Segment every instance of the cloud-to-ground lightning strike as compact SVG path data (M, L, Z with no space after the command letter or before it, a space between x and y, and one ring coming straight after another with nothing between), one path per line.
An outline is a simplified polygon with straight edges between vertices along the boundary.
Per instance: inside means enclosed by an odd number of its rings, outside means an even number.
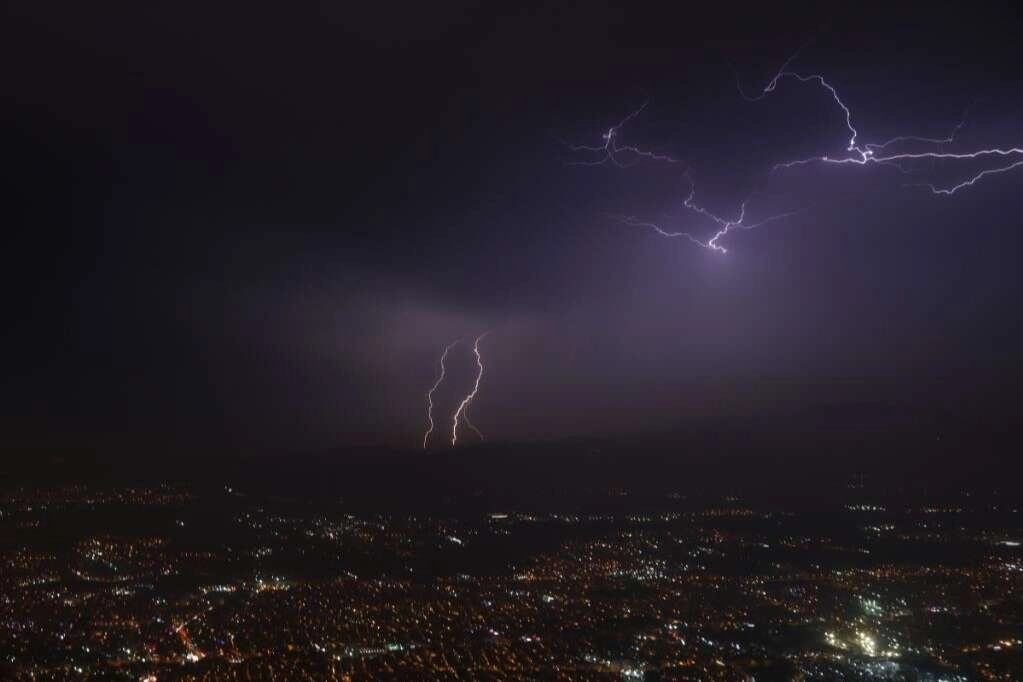
M473 349L476 359L478 371L473 388L467 396L463 399L455 413L453 419L452 439L451 444L455 447L458 437L458 428L460 419L464 421L482 440L483 434L468 420L468 410L469 406L478 393L481 379L483 374L484 368L481 355L479 349L479 345L482 340L491 333L488 330L476 338L474 344Z
M423 449L427 448L428 439L434 428L435 424L432 416L433 402L432 398L433 394L444 380L446 371L445 367L445 363L447 356L451 349L462 341L462 337L453 341L446 346L439 360L439 373L437 379L426 394L427 406L428 428L424 434L423 441Z
M966 152L948 151L945 146L955 143L957 135L965 123L965 117L945 139L908 135L900 135L879 143L859 143L860 134L853 122L852 111L841 98L837 89L820 74L801 74L788 69L799 53L787 60L758 94L750 96L744 91L737 76L736 83L740 96L750 102L759 101L775 91L782 80L790 80L814 84L826 91L842 112L849 137L843 152L836 156L826 154L777 163L769 169L768 175L786 169L814 163L865 166L874 164L894 167L905 175L913 175L904 165L921 160L963 162L970 161L1001 160L997 165L979 170L956 184L941 186L931 182L907 183L913 186L924 187L936 195L952 195L990 175L1004 173L1023 166L1023 147L984 148ZM756 190L740 203L735 219L725 218L695 204L695 185L691 176L691 169L680 159L619 143L621 128L644 111L645 104L602 134L603 144L598 146L568 145L572 152L599 154L597 159L569 162L568 165L593 166L611 164L619 168L626 168L643 159L686 165L685 177L689 185L689 193L682 203L683 208L711 221L718 229L707 239L702 239L688 231L668 230L655 223L630 216L617 216L626 225L648 227L664 237L682 237L699 246L723 253L728 252L718 241L736 228L751 229L800 213L803 209L784 212L753 222L747 222L747 208ZM940 148L905 150L907 145L934 145Z
M485 439L483 435L477 427L470 421L469 414L469 405L467 405L463 411L462 416L463 421L468 427L474 431L479 439L481 440Z

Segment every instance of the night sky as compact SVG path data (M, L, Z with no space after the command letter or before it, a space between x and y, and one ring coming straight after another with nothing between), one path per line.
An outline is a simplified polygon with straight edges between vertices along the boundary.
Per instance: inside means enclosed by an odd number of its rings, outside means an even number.
M809 414L822 406L879 405L983 411L1013 422L1023 370L1022 167L945 197L911 185L920 178L961 180L959 167L915 165L913 179L885 167L803 167L772 177L756 211L801 209L797 216L726 236L727 255L613 219L625 213L710 237L714 225L680 209L688 189L681 169L668 164L573 166L569 144L599 144L602 133L644 103L648 106L621 131L622 140L687 160L702 206L729 215L779 160L843 151L847 136L840 112L821 90L787 83L756 104L738 97L733 69L749 91L759 91L797 49L796 71L823 74L840 89L866 142L907 134L943 138L968 113L953 150L1023 145L1023 47L1018 7L994 4L791 8L672 4L673 10L628 11L588 2L566 8L327 3L111 5L33 2L8 3L1 31L4 282L2 436L4 448L241 449L276 452L368 445L418 448L426 423L424 396L446 343L492 331L481 345L486 368L471 419L491 441L513 441L658 433L704 418ZM435 416L442 431L475 378L471 343L452 349Z

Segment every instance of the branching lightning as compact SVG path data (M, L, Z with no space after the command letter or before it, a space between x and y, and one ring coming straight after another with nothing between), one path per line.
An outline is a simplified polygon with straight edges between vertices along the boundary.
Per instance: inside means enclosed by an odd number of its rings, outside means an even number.
M452 446L457 445L459 423L461 418L482 440L483 435L470 421L468 417L468 410L471 403L475 398L479 391L480 382L484 371L484 367L479 349L479 345L482 340L491 333L488 330L476 338L474 344L473 349L476 359L478 371L473 388L467 396L462 400L453 417Z
M768 223L801 213L804 209L798 209L776 214L754 222L746 222L747 205L758 194L754 191L740 204L737 216L732 219L721 217L694 203L695 193L695 184L691 178L691 174L687 171L685 177L689 184L690 192L682 204L684 208L709 220L719 228L708 240L702 240L687 231L670 231L655 223L641 220L633 216L616 216L620 221L627 225L638 227L648 227L664 237L682 237L701 247L727 254L727 249L717 242L735 228L748 230L756 228Z
M781 213L750 223L746 222L746 213L749 202L756 196L756 192L751 193L740 205L736 219L726 219L714 214L707 210L694 204L695 192L695 184L687 172L686 176L690 186L690 191L683 203L683 207L709 219L719 228L705 244L706 248L724 253L728 250L718 244L718 240L726 235L735 228L750 230L765 224L800 213L804 209L798 209Z
M888 148L894 145L913 143L944 145L953 143L957 134L965 123L965 119L955 126L947 138L935 138L901 135L880 143L858 144L859 133L853 124L851 111L841 98L836 88L820 74L804 75L786 70L788 61L756 97L749 97L739 88L740 94L749 101L757 101L774 91L781 80L787 78L796 80L802 83L813 82L828 92L835 103L843 111L846 127L850 135L844 156L835 157L823 155L775 164L772 171L813 163L866 165L870 164L893 165L906 172L901 163L928 159L937 161L944 160L957 161L982 160L988 157L998 157L1009 160L1006 164L982 170L954 185L947 187L940 187L932 183L914 183L940 195L951 195L964 188L969 187L988 175L1006 172L1023 165L1023 147L984 148L967 152L952 152L937 150L885 153Z
M598 146L568 145L570 150L577 153L600 154L597 158L589 160L569 161L565 165L596 166L610 164L620 168L627 168L642 160L656 161L686 166L684 176L689 186L689 193L682 204L685 209L711 221L718 229L709 239L703 240L688 231L673 231L665 229L654 223L629 216L619 216L620 220L627 225L649 227L664 237L684 237L698 246L723 253L728 251L717 242L735 228L750 229L799 213L802 209L781 213L750 223L746 221L747 206L756 193L751 193L740 205L737 216L731 219L720 216L695 203L695 185L689 165L683 160L665 154L644 150L632 145L619 144L621 128L637 116L647 107L645 102L641 107L628 115L617 124L610 127L602 136L603 144Z
M433 404L433 394L444 380L446 372L445 363L447 356L451 349L462 341L461 337L448 344L444 349L439 361L439 373L435 382L426 394L427 406L428 428L424 434L423 441L423 449L427 448L428 439L434 428L435 424L432 416Z
M462 416L463 421L468 427L474 431L479 439L481 440L485 439L483 435L477 427L470 421L469 416L469 405L467 405L463 411Z
M963 152L948 151L946 146L955 143L957 135L965 124L965 118L956 125L947 137L938 138L909 135L900 135L879 143L861 143L859 132L853 123L853 114L835 87L820 74L801 74L788 69L797 56L798 52L787 60L757 95L747 95L736 76L736 85L741 97L750 102L760 101L776 90L782 81L789 80L815 85L827 92L842 113L849 136L843 151L836 155L824 154L777 163L769 169L768 174L808 164L867 165L873 164L894 167L905 175L914 175L907 165L924 160L935 162L994 162L954 184L943 186L930 182L918 182L906 184L925 188L935 195L950 195L972 186L987 176L1004 173L1023 166L1023 147L1006 147L984 148ZM663 237L682 237L699 246L723 253L728 253L719 241L736 228L749 230L799 213L806 209L791 210L751 222L747 221L747 208L757 192L753 192L742 201L734 218L723 217L695 203L695 184L692 179L690 167L681 159L620 143L621 129L646 108L645 104L608 129L602 136L603 143L597 146L569 145L571 151L582 154L599 155L593 159L568 162L568 165L596 166L610 164L620 168L626 168L644 160L686 165L684 176L688 184L688 194L681 204L683 208L711 222L716 231L704 239L687 230L669 230L655 223L632 216L616 216L626 225L650 228Z
M627 168L644 159L674 164L684 162L668 155L640 149L636 145L619 145L619 132L624 125L641 114L648 104L644 104L621 120L618 124L611 126L602 136L603 144L598 146L576 145L567 145L572 152L598 154L597 159L570 161L565 165L588 166L595 166L610 163L620 168ZM625 157L625 161L620 157Z

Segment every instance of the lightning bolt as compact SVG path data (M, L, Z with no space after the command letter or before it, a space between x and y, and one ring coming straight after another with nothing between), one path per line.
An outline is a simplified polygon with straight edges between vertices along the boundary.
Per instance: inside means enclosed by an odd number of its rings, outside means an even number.
M853 124L851 110L841 98L836 88L820 74L803 75L786 70L791 58L756 97L749 97L739 88L741 95L749 101L758 101L775 90L779 82L784 79L793 79L801 83L815 83L829 93L834 102L843 112L846 127L850 135L844 155L837 157L822 155L775 164L771 172L812 163L868 165L873 164L894 166L907 173L901 163L923 160L939 161L944 160L957 161L982 160L989 157L1006 159L1007 163L982 170L962 181L948 187L940 187L933 183L915 183L914 186L926 187L935 195L951 195L964 188L973 186L976 182L989 175L1007 172L1023 165L1023 147L985 148L967 152L951 152L936 150L890 153L885 153L890 146L907 143L920 143L936 145L944 145L953 143L957 134L965 124L965 118L954 127L950 135L944 138L930 138L917 136L901 135L880 143L858 144L859 133Z
M760 101L775 91L781 82L787 80L814 85L827 93L842 113L848 137L844 150L838 156L825 154L777 163L768 170L767 176L783 170L809 164L861 165L878 165L894 167L906 176L914 174L906 165L923 160L954 162L995 161L955 184L943 186L930 182L909 183L909 186L925 187L934 195L952 195L975 184L987 176L1004 173L1023 167L1023 147L992 147L963 152L946 151L945 146L954 143L966 120L965 115L946 138L900 135L878 143L860 143L860 134L854 124L852 111L834 86L820 74L801 74L788 69L798 56L798 52L787 59L759 93L751 96L745 92L736 73L736 85L741 97L750 102ZM620 143L622 128L642 113L646 107L645 103L602 134L602 144L597 146L567 145L572 152L599 155L592 159L569 162L565 165L597 166L610 164L624 169L644 160L686 165L684 176L688 184L688 194L681 204L683 208L710 222L715 230L709 238L702 239L690 231L670 230L656 223L633 216L615 216L619 221L627 225L648 228L665 237L680 237L709 250L728 253L719 241L736 228L748 230L801 213L806 209L791 210L753 221L747 220L747 208L758 192L754 191L742 201L733 217L724 217L697 204L691 169L685 161L663 154ZM912 145L932 145L923 150Z
M658 224L631 216L615 216L619 221L629 226L650 228L662 236L671 238L682 237L701 247L722 253L727 253L727 249L719 244L719 240L736 228L750 230L772 222L796 215L807 209L801 208L772 215L756 221L747 221L747 206L759 192L754 191L741 202L737 214L734 218L725 218L695 203L696 186L688 169L684 175L689 185L689 193L682 203L683 208L704 218L718 227L709 239L703 240L687 231L673 231L662 227Z
M661 153L644 150L636 146L619 143L621 129L624 125L640 115L648 104L644 104L602 134L603 144L598 146L578 145L567 145L571 151L579 153L599 154L598 158L565 162L571 166L597 166L609 164L622 169L628 168L643 160L680 164L686 167L684 176L689 186L689 193L683 202L683 208L704 218L717 226L717 230L709 239L703 240L688 231L671 231L649 221L644 221L633 216L618 216L619 220L627 225L649 227L664 237L682 237L701 247L723 253L728 251L717 242L735 228L753 229L767 223L800 213L803 209L781 213L751 223L746 220L747 206L757 192L751 194L741 203L736 218L725 218L695 203L695 184L689 164L683 160Z
M462 341L462 338L458 338L447 345L441 355L439 362L439 374L435 382L426 394L427 406L428 428L424 434L423 439L423 449L427 448L428 439L434 428L435 424L432 416L433 404L432 398L433 394L443 381L445 377L445 363L447 356L451 349Z
M750 230L768 223L801 213L805 209L798 209L773 215L752 223L746 222L746 213L748 204L755 196L756 192L751 193L740 205L737 217L733 219L725 219L705 209L694 204L695 192L695 184L687 174L691 191L683 203L683 207L689 210L707 218L718 225L718 229L708 241L704 244L705 248L727 254L727 249L718 244L718 240L726 235L735 228Z
M478 393L481 379L483 374L484 368L481 355L479 349L479 345L482 340L491 333L488 330L476 338L474 344L473 349L476 359L478 370L473 389L470 392L462 401L456 411L453 418L452 440L451 442L454 447L457 443L459 422L460 418L482 439L483 435L470 421L468 417L468 410L469 406Z
M469 416L469 405L467 405L463 411L462 416L463 421L468 427L474 431L479 439L481 440L485 439L483 435L477 427L470 421Z
M610 127L602 136L603 144L598 146L576 145L566 145L571 151L600 155L590 160L569 161L565 165L576 166L596 166L610 163L620 168L627 168L644 159L675 164L684 162L668 155L641 149L632 145L619 145L620 130L624 125L641 114L649 102L645 102L639 108L629 114L617 124ZM624 156L626 161L620 160ZM633 157L630 162L628 157Z

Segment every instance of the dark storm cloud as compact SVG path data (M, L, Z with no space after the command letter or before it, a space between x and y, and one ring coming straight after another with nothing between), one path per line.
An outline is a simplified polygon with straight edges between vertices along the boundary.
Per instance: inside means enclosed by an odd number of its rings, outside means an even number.
M587 143L649 97L651 103L627 134L692 163L701 202L724 214L735 208L772 162L842 145L842 123L831 105L811 91L792 89L753 106L737 98L728 62L755 88L801 43L806 66L839 79L865 136L944 135L970 105L970 141L1018 141L1018 57L1014 13L993 7L965 17L863 9L837 20L774 8L744 17L626 12L613 8L528 8L506 13L458 5L408 12L386 7L352 11L342 6L98 10L22 3L9 10L15 35L5 43L5 144L14 176L7 223L14 226L6 277L8 384L3 408L16 443L169 442L181 447L235 445L279 450L370 443L415 446L425 426L423 395L434 379L437 356L451 339L494 330L483 346L487 369L473 419L488 436L506 440L665 430L700 416L767 414L831 402L1002 401L1018 379L1020 328L1018 177L1005 177L957 197L936 199L908 189L882 169L802 169L775 179L754 211L803 208L793 219L729 236L727 258L608 219L625 212L681 222L685 182L672 168L568 168L562 140ZM452 357L452 382L439 395L439 423L473 375L464 347Z

